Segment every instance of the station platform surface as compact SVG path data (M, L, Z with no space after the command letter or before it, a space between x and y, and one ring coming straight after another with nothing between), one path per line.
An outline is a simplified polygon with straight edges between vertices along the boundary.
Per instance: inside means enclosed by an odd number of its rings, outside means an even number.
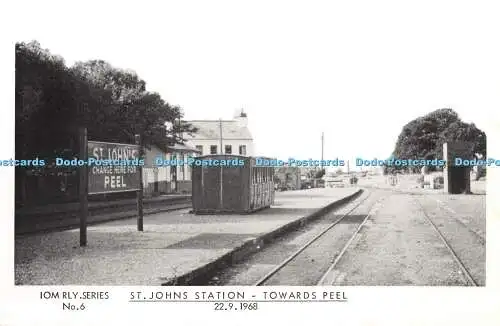
M384 189L414 194L445 194L444 189L425 189L420 187L417 180L420 176L419 174L413 174L409 175L398 175L397 178L398 182L394 185L389 184L389 177L379 175L375 176L371 176L364 178L360 178L358 182L358 186L366 188ZM473 194L483 195L486 194L486 183L485 179L480 181L471 181L471 190Z
M324 210L338 206L340 202L347 202L356 197L362 191L354 187L347 188L320 188L276 193L275 204L270 208L249 215L195 215L190 213L188 209L144 216L144 232L137 231L137 223L135 218L116 221L89 227L87 233L88 243L86 247L79 247L79 229L35 235L16 236L15 245L15 285L134 285L157 286L183 275L199 271L248 244L257 241L271 234L286 233L290 226L302 222Z

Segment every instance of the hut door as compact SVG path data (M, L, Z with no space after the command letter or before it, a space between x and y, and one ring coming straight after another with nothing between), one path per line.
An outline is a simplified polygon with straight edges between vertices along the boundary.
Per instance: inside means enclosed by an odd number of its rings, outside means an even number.
M154 171L154 193L158 193L159 192L158 181L158 168L155 168Z
M171 190L172 192L176 192L177 190L177 166L174 165L170 167L170 172L171 176L170 181L171 179Z
M202 192L203 204L206 209L212 210L216 210L221 209L221 177L220 168L208 166L209 167L202 167L201 170L202 178Z

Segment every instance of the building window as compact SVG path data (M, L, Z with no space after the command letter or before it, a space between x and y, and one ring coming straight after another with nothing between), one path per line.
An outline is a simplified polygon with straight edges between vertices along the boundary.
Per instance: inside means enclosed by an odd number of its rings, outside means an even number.
M217 154L217 146L215 145L211 145L210 148L210 154Z
M240 145L239 148L239 154L242 155L246 155L246 145Z
M197 145L196 148L200 153L200 155L203 155L203 146L201 145Z
M232 146L230 145L225 145L225 154L232 154Z

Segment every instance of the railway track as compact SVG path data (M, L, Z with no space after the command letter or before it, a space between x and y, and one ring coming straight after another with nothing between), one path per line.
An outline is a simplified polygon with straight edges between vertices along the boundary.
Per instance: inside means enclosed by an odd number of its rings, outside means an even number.
M35 219L30 218L20 219L16 220L16 235L19 236L67 230L74 229L79 227L80 219L78 211L70 211L68 212L57 212L53 214L45 214ZM89 210L88 225L94 225L116 220L130 218L137 215L137 211L136 204L132 203L126 203L119 206L100 207L96 209ZM144 215L148 215L157 213L192 208L191 199L181 199L183 200L144 202Z
M444 225L443 221L440 223L435 221L430 217L429 210L425 208L419 199L415 199L416 204L420 207L425 219L429 224L446 248L461 271L460 275L464 278L466 285L476 287L481 285L476 279L470 269L464 261L465 255L455 248L449 238L448 240L444 230L443 231ZM455 211L450 211L453 213L452 218L446 218L446 223L451 223L455 222L455 225L460 225L465 232L473 236L481 245L485 245L485 240L483 236L471 229L462 221L457 217ZM464 236L464 232L460 232L460 228L454 228L455 236L460 235L460 241L465 241ZM441 208L446 210L445 205L440 205Z
M208 284L213 285L251 285L255 286L276 285L315 285L324 278L324 274L332 270L328 268L337 261L352 241L369 217L369 214L359 214L363 212L370 211L371 207L380 200L381 195L374 195L368 193L357 200L329 213L315 221L277 241L262 251L255 254L243 262L229 267L214 276ZM269 271L271 263L273 268ZM273 260L270 264L269 260Z
M474 228L469 227L469 223L465 220L459 217L458 216L457 212L456 212L443 202L443 201L433 198L433 200L437 202L444 210L446 210L452 214L451 217L453 218L465 228L476 236L480 240L483 245L485 245L486 241L485 235L480 231Z
M370 217L374 213L372 209L371 209L368 214L364 217L363 221L349 239L328 269L323 275L320 279L316 285L321 286L333 285L336 278L336 275L334 271L336 266L359 233ZM375 206L381 201L378 201L373 205Z
M457 214L450 216L450 211L442 205L437 205L434 198L421 195L402 197L402 201L409 204L407 211L399 206L388 206L382 201L388 198L395 198L392 192L380 190L366 195L351 203L325 215L309 225L288 235L249 257L243 262L230 266L217 274L207 284L212 285L242 285L265 286L285 285L290 286L323 286L361 282L396 285L435 285L446 284L464 286L484 286L485 274L485 265L478 263L485 254L484 237L463 223ZM409 216L400 215L399 222L392 223L391 214L404 214L408 212ZM364 261L372 268L381 268L387 272L365 270ZM371 219L383 207L385 212L372 222ZM384 241L390 240L392 244L377 241L377 233ZM421 275L421 268L426 268L425 279ZM370 226L369 233L365 233L365 226ZM386 262L378 262L378 259L390 259ZM391 233L387 237L383 230L387 230ZM435 266L428 261L436 260ZM393 281L389 280L388 275L392 275ZM440 265L443 269L435 268Z
M329 231L344 220L347 217L351 214L371 197L372 193L370 193L358 203L357 203L339 218L325 228L325 229L315 236L294 253L255 283L254 286L264 286L274 277L280 272L287 268L293 260L297 258L300 254L307 255L306 251L320 241L323 237L327 236ZM330 273L354 238L366 222L370 215L371 214L366 214L356 230L348 241L341 250L330 267L319 280L318 285L321 285ZM311 266L303 266L306 268L311 268Z

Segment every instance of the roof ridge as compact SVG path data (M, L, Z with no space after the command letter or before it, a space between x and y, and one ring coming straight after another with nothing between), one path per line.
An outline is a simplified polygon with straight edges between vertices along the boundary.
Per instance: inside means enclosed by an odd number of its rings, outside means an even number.
M217 122L215 123L224 122L239 122L236 120L186 120L186 122Z

